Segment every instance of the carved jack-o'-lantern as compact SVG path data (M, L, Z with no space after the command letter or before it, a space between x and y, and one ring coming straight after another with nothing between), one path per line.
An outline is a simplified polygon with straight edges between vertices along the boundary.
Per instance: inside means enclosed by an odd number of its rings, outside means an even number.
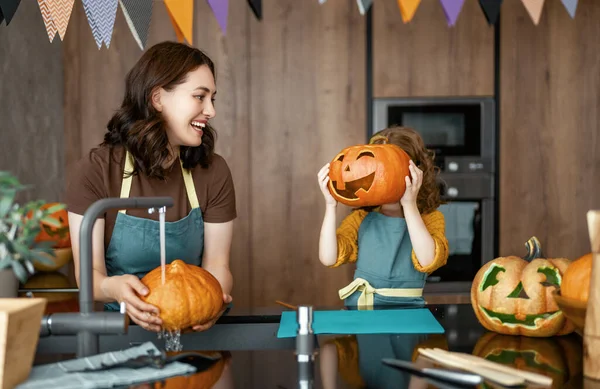
M474 355L502 364L517 368L517 369L545 375L553 379L552 388L563 388L565 383L581 373L582 367L583 348L581 338L575 334L565 336L546 338L534 338L523 336L514 336L500 335L489 332L479 338L473 350Z
M330 163L329 188L332 195L338 202L352 207L373 206L398 202L406 190L405 178L409 174L409 164L410 158L408 154L398 146L391 144L372 144L370 145L359 145L346 148L339 153Z
M538 258L542 255L538 239L533 237L526 244L529 250L528 255L524 258L513 256L496 258L483 266L476 275L472 284L471 293L471 303L478 320L488 330L510 335L523 335L535 337L543 337L567 334L574 331L575 327L564 315L557 305L552 295L553 291L560 287L563 275L569 265L570 261L564 258L548 259Z

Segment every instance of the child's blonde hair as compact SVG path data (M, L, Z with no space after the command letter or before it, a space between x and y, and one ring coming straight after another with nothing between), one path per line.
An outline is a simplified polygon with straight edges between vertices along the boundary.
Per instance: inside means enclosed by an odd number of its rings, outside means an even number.
M417 197L417 206L421 214L431 213L439 207L441 203L439 187L436 181L436 177L439 172L439 168L434 165L434 153L430 150L426 148L423 140L419 133L412 128L399 126L391 126L374 134L370 140L369 144L383 144L388 143L396 145L403 149L410 157L419 169L423 170L423 181Z

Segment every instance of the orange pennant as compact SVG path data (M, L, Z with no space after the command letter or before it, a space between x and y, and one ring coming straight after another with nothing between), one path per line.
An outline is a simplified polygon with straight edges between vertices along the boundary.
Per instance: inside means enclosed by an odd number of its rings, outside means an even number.
M52 42L57 32L57 28L52 17L52 14L50 10L50 4L52 0L38 0L38 4L40 9L50 42Z
M543 7L544 1L545 0L522 0L523 4L533 21L535 25L538 25L541 15Z
M398 0L398 4L402 17L404 23L411 21L421 1L422 0Z
M177 38L182 43L185 38L191 46L193 43L193 22L194 0L164 0L170 18L176 32Z
M61 41L64 39L75 0L45 0L49 2L49 6L52 17L60 35Z

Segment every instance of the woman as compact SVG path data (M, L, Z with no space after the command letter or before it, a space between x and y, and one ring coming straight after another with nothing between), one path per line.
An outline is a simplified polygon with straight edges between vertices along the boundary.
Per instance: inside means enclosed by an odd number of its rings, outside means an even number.
M199 50L180 43L163 42L148 49L127 75L123 103L108 124L103 143L79 161L70 178L66 196L76 275L79 284L79 233L82 216L88 207L97 200L108 197L171 196L174 200L174 206L166 209L166 262L178 259L203 267L218 279L224 291L224 307L231 301L232 277L229 267L229 261L233 224L236 215L234 186L229 168L223 158L214 152L215 132L208 122L215 117L214 99L216 94L214 65L210 58ZM94 296L96 301L104 301L106 310L118 310L120 302L125 302L128 314L135 323L150 331L161 331L158 308L142 301L138 295L146 295L148 291L139 279L160 264L158 211L150 215L146 209L111 210L95 223L93 233ZM217 318L208 323L199 323L192 329L199 331L208 329L216 322Z

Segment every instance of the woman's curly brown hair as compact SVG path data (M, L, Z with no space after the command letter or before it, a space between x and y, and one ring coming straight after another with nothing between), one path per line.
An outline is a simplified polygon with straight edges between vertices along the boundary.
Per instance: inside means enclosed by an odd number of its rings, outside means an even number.
M208 66L215 78L215 68L211 59L200 50L181 43L166 41L154 45L145 52L127 75L125 85L125 94L120 108L113 116L108 123L104 139L100 146L121 146L130 152L134 160L134 174L141 173L150 178L162 178L166 177L165 162L171 158L164 117L151 104L151 95L156 88L172 89L186 80L188 73L202 66ZM198 165L204 168L208 167L214 154L216 132L207 122L200 146L194 147L181 146L179 156L184 168L188 169Z
M403 149L410 157L419 169L423 170L423 181L417 197L417 206L421 214L427 214L432 212L438 208L442 203L439 188L436 181L437 174L439 173L439 168L434 165L434 160L435 156L432 150L427 149L421 136L412 128L400 126L391 126L374 134L371 138L370 144L383 144L388 143L396 145Z

